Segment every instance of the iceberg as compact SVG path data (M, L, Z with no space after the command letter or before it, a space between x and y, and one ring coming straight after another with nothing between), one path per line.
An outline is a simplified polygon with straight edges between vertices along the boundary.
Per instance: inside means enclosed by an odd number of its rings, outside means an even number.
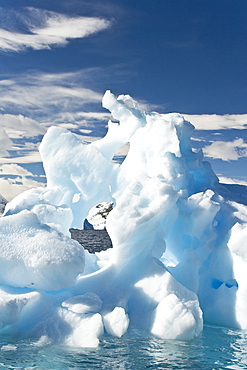
M6 206L7 202L7 201L0 193L0 216L3 214L5 206Z
M147 332L162 339L190 340L201 334L204 322L243 329L247 329L247 285L245 275L247 264L247 244L246 189L242 187L241 196L219 182L209 163L204 161L202 151L193 151L190 138L195 128L178 113L163 114L141 112L137 102L128 95L121 95L117 98L108 90L103 98L103 106L111 112L113 119L109 122L107 134L102 139L86 144L66 129L55 127L49 128L40 145L40 151L47 179L47 186L26 191L7 204L0 225L0 333L4 334L35 337L39 343L61 343L79 347L97 347L105 334L119 338L133 331ZM92 220L101 228L106 227L114 247L92 255L70 237L69 228L83 228L87 219ZM128 153L121 166L112 161L117 150L126 143L130 144ZM98 204L101 208L100 217L95 210Z

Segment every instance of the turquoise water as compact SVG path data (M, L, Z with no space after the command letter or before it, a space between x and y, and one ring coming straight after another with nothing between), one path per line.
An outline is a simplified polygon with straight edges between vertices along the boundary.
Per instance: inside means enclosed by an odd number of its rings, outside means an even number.
M166 341L157 339L151 336L145 336L140 333L133 332L126 337L119 339L105 336L99 348L95 349L84 349L70 348L59 345L36 346L34 341L28 340L10 341L6 338L0 340L0 369L24 369L28 370L35 369L80 369L95 370L99 369L106 370L125 370L129 369L133 370L156 369L201 369L205 370L214 369L247 369L247 334L246 332L211 326L206 326L200 337L190 342Z

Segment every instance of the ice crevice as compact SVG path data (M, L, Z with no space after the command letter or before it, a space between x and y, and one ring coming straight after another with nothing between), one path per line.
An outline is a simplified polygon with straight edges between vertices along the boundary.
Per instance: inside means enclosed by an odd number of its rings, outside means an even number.
M107 136L90 144L86 144L66 129L51 126L45 135L40 146L40 151L47 179L47 187L27 190L7 204L4 214L0 221L0 333L4 334L35 337L40 341L61 343L81 347L97 347L105 334L120 338L133 329L145 331L163 339L191 340L201 334L204 322L246 329L247 287L245 276L247 265L246 241L247 235L246 205L240 204L218 180L209 163L204 160L202 152L195 152L192 148L190 138L195 128L178 113L163 114L142 112L135 101L128 95L121 95L117 98L107 90L103 98L103 106L110 111L116 122L109 121ZM106 227L114 248L91 255L77 242L70 238L69 228L82 228L89 212L98 203L114 205L106 220ZM118 148L129 142L129 152L121 165L111 162ZM242 198L246 196L246 190L243 186Z

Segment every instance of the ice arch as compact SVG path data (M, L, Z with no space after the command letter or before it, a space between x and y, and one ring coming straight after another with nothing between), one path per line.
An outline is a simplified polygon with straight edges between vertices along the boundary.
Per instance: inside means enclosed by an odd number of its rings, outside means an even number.
M109 128L105 137L88 145L66 130L55 127L49 129L39 147L47 177L47 187L31 190L20 195L7 205L4 216L0 221L0 238L1 258L0 263L1 303L5 318L10 302L14 302L15 314L6 321L2 320L2 331L17 332L34 335L78 346L97 346L104 331L119 338L132 328L145 330L163 338L189 340L200 334L203 325L202 310L206 320L220 324L247 328L245 316L247 289L243 272L246 266L246 255L242 246L246 241L246 206L228 200L227 191L224 198L219 194L224 192L209 164L203 160L202 152L193 152L190 141L194 127L179 114L142 113L135 101L128 95L115 96L108 90L103 97L103 106L109 110L118 123L109 121ZM108 218L106 226L113 244L113 249L91 256L69 237L69 227L82 227L83 222L92 206L103 201L113 202L115 206ZM111 162L117 149L127 142L131 145L127 156L121 167Z

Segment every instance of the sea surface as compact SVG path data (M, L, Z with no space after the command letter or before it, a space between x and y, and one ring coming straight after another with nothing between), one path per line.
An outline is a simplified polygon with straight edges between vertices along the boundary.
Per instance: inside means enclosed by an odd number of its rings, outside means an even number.
M71 238L76 240L86 249L91 253L99 252L103 250L107 250L108 248L112 248L112 243L110 238L106 229L100 230L86 230L74 229L70 229Z
M26 340L10 341L6 338L1 338L0 345L0 369L57 369L64 370L68 369L105 370L125 370L129 369L133 370L156 369L201 369L205 370L218 369L247 369L247 333L242 331L228 329L220 327L210 326L205 326L203 333L196 339L190 342L168 341L158 339L139 332L133 332L120 339L113 338L109 336L104 338L97 349L86 349L74 348L58 345L52 345L38 346L35 341L30 339Z
M105 335L97 349L84 349L52 344L41 345L31 338L21 340L7 337L0 337L0 369L24 369L29 370L33 369L52 370L82 369L89 370L128 370L163 369L179 369L183 370L192 369L212 370L229 369L247 369L247 332L209 325L205 325L204 329L199 337L189 342L162 340L138 331L131 331L120 339ZM111 247L111 243L105 231L84 231L74 230L71 235L91 252Z

